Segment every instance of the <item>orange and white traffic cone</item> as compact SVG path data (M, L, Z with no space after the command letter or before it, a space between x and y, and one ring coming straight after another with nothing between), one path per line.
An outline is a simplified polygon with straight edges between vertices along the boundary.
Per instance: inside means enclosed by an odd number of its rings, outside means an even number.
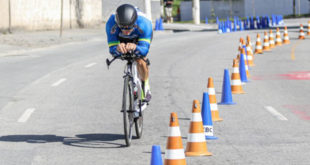
M261 41L260 36L260 34L257 34L256 46L255 50L255 54L262 54L263 53Z
M269 35L269 40L270 48L275 48L275 45L274 36L271 29L270 28Z
M167 141L164 165L186 165L186 163L184 151L183 146L179 124L177 114L173 112L170 116L169 135Z
M281 34L279 28L277 28L276 31L276 46L281 46L282 44Z
M268 46L270 46L269 42L269 38L267 33L265 30L264 34L264 38L263 51L270 51L270 47Z
M250 36L248 34L247 37L247 43L249 43L249 45L251 48L251 50L253 50L253 46L251 42Z
M237 53L238 51L237 55L239 55L240 51L242 50L243 46L244 39L241 37L240 36L238 49Z
M307 35L310 35L310 21L308 21L308 30Z
M300 24L299 38L300 39L305 39L305 35L303 30L303 26L304 25Z
M283 43L285 44L289 44L290 42L289 38L288 33L287 27L285 25L284 30Z
M244 39L241 37L240 36L239 42L238 53L243 47Z
M211 111L212 121L222 121L223 119L219 117L219 113L217 104L215 88L214 87L213 78L211 77L209 77L208 80L207 93L208 91L210 104Z
M253 51L252 50L249 42L247 42L246 49L247 53L245 54L247 54L247 58L248 60L249 66L255 66L253 61L254 61Z
M213 154L209 152L208 152L206 139L205 136L202 119L201 112L200 104L198 100L194 100L193 102L192 113L192 117L190 125L189 133L187 139L188 139L186 147L185 155L188 156L210 156Z
M240 77L239 68L238 60L236 59L235 59L233 61L233 71L231 77L231 90L232 94L244 94L245 92L243 90L241 81Z

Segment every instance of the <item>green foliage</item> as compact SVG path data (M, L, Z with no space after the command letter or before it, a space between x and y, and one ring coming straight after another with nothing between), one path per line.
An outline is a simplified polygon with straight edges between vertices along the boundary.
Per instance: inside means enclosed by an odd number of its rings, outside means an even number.
M173 3L172 7L173 7L172 15L175 16L177 16L178 12L177 14L178 8L179 8L182 1L185 1L183 0L174 0Z

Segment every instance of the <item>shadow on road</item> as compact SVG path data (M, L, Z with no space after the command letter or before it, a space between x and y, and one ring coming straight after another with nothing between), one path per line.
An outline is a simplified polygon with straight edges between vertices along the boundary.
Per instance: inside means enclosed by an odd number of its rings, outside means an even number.
M77 147L90 148L117 148L126 147L125 142L120 143L112 142L118 140L122 140L124 139L124 135L118 134L80 134L73 137L68 137L52 135L10 135L2 136L0 137L0 141L7 142L17 142L38 143L45 143L60 142L64 144L65 145Z

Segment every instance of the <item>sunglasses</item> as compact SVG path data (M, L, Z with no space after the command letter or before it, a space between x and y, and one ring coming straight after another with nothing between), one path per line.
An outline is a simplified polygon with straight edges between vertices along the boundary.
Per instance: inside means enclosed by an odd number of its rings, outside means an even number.
M130 30L134 28L134 26L119 26L121 30Z

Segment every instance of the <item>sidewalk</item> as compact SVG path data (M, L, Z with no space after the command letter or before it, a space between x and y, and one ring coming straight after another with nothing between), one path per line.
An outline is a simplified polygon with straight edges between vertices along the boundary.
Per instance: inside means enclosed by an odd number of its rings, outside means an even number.
M87 29L80 29L64 30L61 38L58 31L15 31L11 34L0 34L0 57L3 56L13 55L23 53L23 52L34 51L38 49L48 47L78 42L83 42L91 40L106 40L106 36L105 29L100 27L101 28Z

